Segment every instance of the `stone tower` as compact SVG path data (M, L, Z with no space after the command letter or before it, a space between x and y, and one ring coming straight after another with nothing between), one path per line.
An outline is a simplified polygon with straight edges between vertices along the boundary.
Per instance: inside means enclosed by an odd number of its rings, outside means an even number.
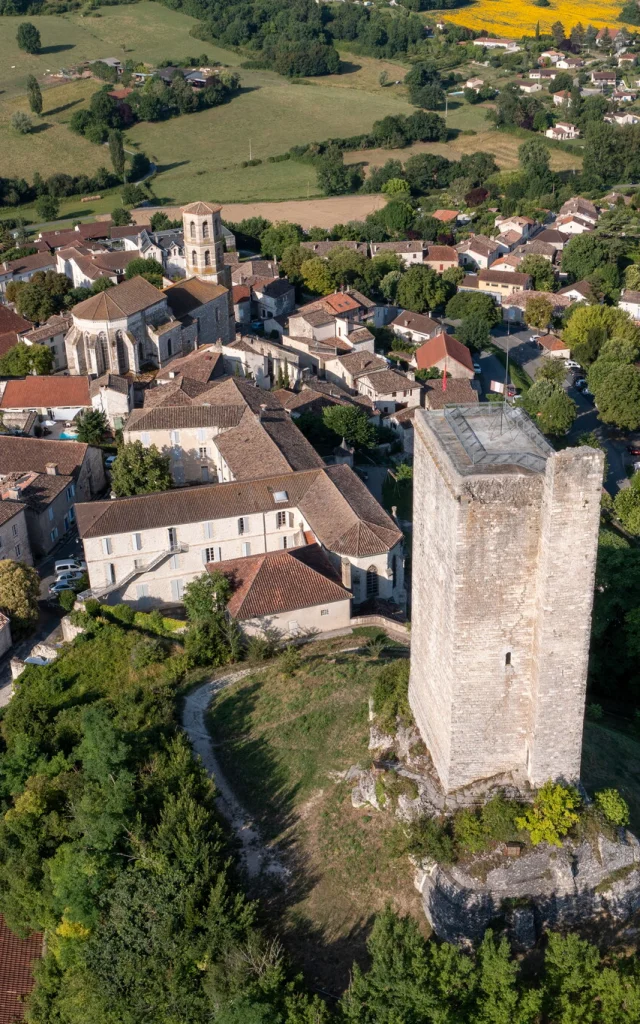
M230 288L230 270L224 265L224 248L220 214L221 206L202 202L195 202L183 208L183 230L187 277L201 277Z
M582 732L604 453L585 447L555 452L524 413L505 404L482 404L417 412L415 420L412 644L409 696L415 718L446 792L508 772L537 786L550 779L578 780L580 772Z

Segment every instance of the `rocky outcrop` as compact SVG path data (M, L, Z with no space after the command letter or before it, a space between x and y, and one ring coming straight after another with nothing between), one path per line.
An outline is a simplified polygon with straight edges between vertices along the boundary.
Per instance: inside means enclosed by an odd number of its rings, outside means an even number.
M565 844L560 848L542 845L515 859L494 854L475 858L468 868L458 865L444 867L428 860L416 862L415 885L422 896L425 913L438 937L454 943L478 942L490 923L502 918L519 948L529 948L544 929L578 925L600 917L622 922L640 908L640 842L630 833L622 830L617 843L601 835L595 843Z

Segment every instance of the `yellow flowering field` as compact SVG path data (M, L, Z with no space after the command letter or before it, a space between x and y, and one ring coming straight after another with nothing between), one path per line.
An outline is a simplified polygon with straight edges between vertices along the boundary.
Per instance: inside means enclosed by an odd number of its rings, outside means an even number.
M615 27L620 24L617 19L622 5L622 0L553 0L550 7L537 7L528 0L478 0L465 8L448 11L444 15L446 19L473 29L508 36L518 37L524 33L533 34L538 19L542 31L547 31L555 21L560 20L564 26L567 33L574 24L581 22L584 27L591 24L599 28L604 26Z

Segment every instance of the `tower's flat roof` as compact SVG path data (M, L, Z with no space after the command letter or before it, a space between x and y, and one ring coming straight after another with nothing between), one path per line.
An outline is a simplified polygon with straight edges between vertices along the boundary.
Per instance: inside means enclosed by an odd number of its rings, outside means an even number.
M423 411L422 415L457 469L461 473L478 472L502 472L508 467L543 474L547 458L554 454L553 449L524 411L507 403L481 403L476 405L451 405L441 410Z

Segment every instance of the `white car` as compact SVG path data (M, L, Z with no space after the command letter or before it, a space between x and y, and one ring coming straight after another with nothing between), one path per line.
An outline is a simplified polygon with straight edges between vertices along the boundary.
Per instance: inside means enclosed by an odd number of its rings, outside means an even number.
M81 579L85 575L84 571L80 570L74 571L68 571L58 574L57 577L56 582L61 582L72 583L76 581Z
M568 369L581 369L580 363L574 360L569 359L565 360L565 364Z
M68 558L66 559L56 561L54 565L54 572L56 576L60 576L62 573L69 572L77 572L86 571L87 567L86 561L79 559Z

